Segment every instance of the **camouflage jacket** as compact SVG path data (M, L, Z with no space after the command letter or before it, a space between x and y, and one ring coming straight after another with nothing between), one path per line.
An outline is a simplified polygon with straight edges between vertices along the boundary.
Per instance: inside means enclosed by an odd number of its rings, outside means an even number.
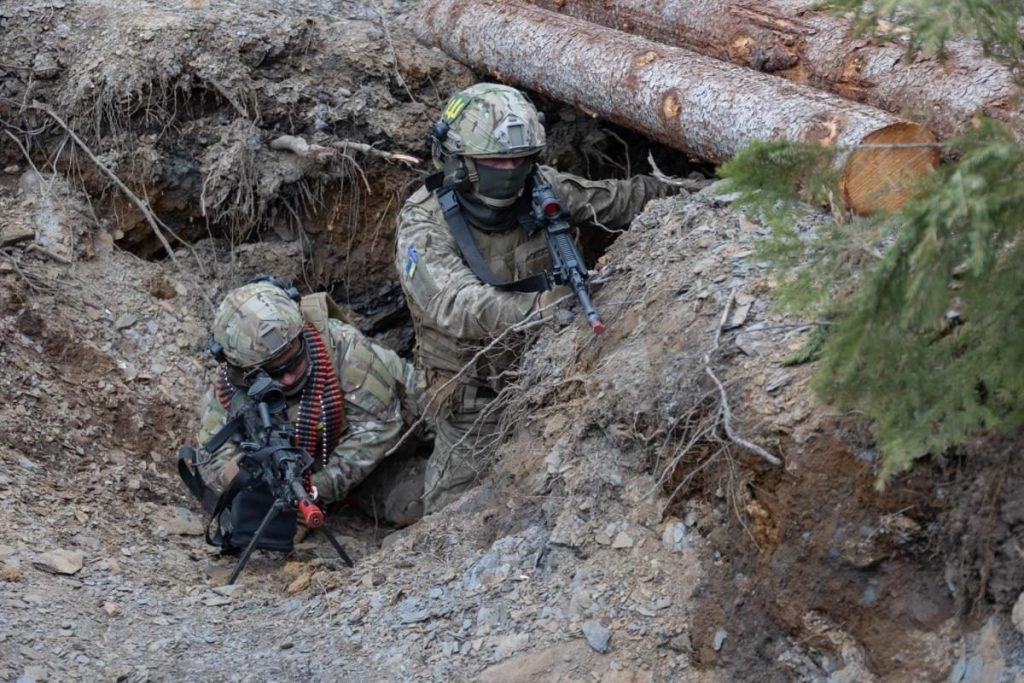
M368 476L418 416L423 384L413 366L393 352L368 340L355 328L332 318L327 322L327 334L321 333L331 356L344 396L346 428L323 468L314 473L313 481L323 500L328 503L343 499L352 488ZM202 445L227 422L227 412L216 395L215 387L211 386L204 397L198 441ZM204 481L218 491L226 485L221 473L229 459L241 451L237 445L230 441L214 453L200 471ZM301 396L289 397L289 418L295 421Z
M539 294L499 290L480 281L463 259L434 194L423 187L411 196L399 215L396 238L396 263L414 323L417 341L417 364L427 372L427 382L435 387L438 379L456 374L483 346L510 326L523 320L534 310ZM583 226L599 223L609 229L625 229L649 199L670 194L675 190L645 175L623 180L590 181L542 165L539 171L571 214L572 225ZM521 228L496 233L469 228L482 255L496 275L514 281L551 267L544 236L540 232L529 238ZM483 357L459 379L462 384L501 390L499 376L518 355L518 350L503 345L503 350ZM417 262L411 265L409 248L415 250Z

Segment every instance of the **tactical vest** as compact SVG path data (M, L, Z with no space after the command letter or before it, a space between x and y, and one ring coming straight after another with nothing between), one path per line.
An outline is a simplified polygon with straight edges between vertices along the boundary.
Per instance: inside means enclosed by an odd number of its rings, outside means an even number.
M544 272L551 265L543 235L538 233L528 238L523 230L517 228L502 233L484 233L474 229L470 230L481 255L495 274L510 280L520 279ZM443 329L437 329L412 299L407 299L416 332L417 360L427 374L427 383L434 390L470 362L481 348L479 343L459 340ZM499 392L504 383L496 377L510 367L521 354L521 349L510 340L511 347L503 345L477 359L476 364L460 377L458 384L489 388ZM409 201L424 205L450 240L447 223L436 196L424 187L412 196ZM454 382L444 393L449 394L457 390Z

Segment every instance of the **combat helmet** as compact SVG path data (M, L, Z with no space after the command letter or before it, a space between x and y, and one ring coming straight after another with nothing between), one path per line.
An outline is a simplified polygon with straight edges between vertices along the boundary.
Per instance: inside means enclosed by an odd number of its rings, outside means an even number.
M303 331L304 319L296 300L299 294L296 290L287 288L274 278L262 278L231 291L220 304L213 323L210 347L211 352L218 360L243 369L252 368L265 363L284 350Z
M520 90L500 84L479 83L457 93L446 102L440 121L433 126L432 132L435 142L435 159L453 155L482 158L529 156L541 152L545 145L545 133L541 117L532 103Z
M451 185L470 184L476 191L480 172L474 159L532 157L544 151L546 140L542 117L527 96L515 88L495 83L479 83L457 93L446 102L440 120L431 127L431 141L435 165L445 172L446 182ZM513 200L488 198L485 194L477 198L492 206L508 206Z

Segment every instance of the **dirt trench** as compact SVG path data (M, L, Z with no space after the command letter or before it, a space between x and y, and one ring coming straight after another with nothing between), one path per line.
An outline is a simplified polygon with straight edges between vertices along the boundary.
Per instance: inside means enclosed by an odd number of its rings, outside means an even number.
M362 329L407 352L412 342L391 267L393 215L424 172L357 152L319 162L269 146L282 135L298 135L317 145L345 139L427 159L421 133L443 96L476 76L409 38L402 25L407 3L310 2L220 7L207 3L36 1L0 8L0 116L5 130L0 181L0 361L0 462L0 678L67 680L262 679L695 681L714 680L1011 680L1024 668L1024 645L1008 614L1024 587L1019 540L1024 530L1018 436L983 439L947 459L924 463L884 494L874 490L875 457L866 426L814 403L806 384L813 367L784 368L780 360L806 339L808 327L771 313L767 273L748 258L762 229L710 193L656 202L614 243L602 234L588 246L607 282L595 294L609 331L598 339L570 318L536 338L507 400L506 441L495 451L492 476L452 508L398 534L353 515L333 521L359 563L353 572L341 567L326 544L315 539L289 558L258 555L237 592L218 588L231 564L202 545L200 520L174 474L174 450L193 435L196 401L213 369L202 348L213 301L257 272L277 272L312 290L324 287L362 316ZM550 160L563 169L594 177L645 172L646 141L566 107L537 99L549 116ZM705 353L727 389L738 430L785 460L774 468L724 437L717 417L722 402L705 375ZM145 216L68 134L58 118L135 194L148 200L175 252L170 261ZM693 165L652 149L663 170L683 175ZM82 564L70 575L54 568L53 549ZM40 225L60 227L54 241L39 244ZM724 307L734 308L725 329L717 330Z

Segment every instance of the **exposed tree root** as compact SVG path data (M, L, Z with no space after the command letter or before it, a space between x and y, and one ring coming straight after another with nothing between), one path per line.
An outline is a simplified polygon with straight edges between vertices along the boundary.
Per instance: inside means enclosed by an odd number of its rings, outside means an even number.
M46 105L36 101L30 106L34 109L44 112L66 131L71 138L90 159L129 199L136 206L146 219L155 235L178 270L184 272L161 228L161 223L148 206L146 202L141 199L121 181L119 177L97 158L93 152L56 112ZM202 266L197 256L197 262L202 271ZM184 245L191 248L189 244Z

